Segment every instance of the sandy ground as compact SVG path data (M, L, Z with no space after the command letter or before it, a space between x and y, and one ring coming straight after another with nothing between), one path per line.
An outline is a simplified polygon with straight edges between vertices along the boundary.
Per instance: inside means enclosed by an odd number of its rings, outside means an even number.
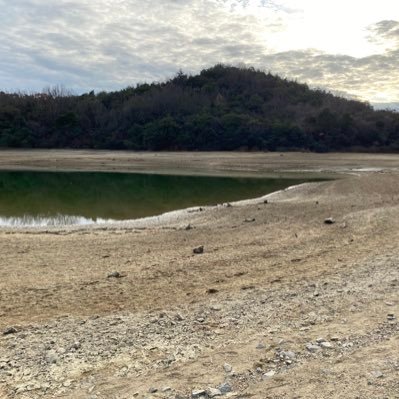
M0 332L0 398L167 398L212 397L218 388L223 397L250 398L399 398L399 192L399 156L356 154L144 154L53 151L0 153L0 168L53 168L55 161L62 170L139 170L264 175L276 170L347 172L337 180L309 184L268 196L267 204L262 200L187 212L178 218L169 218L155 225L55 231L0 230ZM194 254L193 249L203 245L203 254ZM115 270L124 277L107 278ZM328 225L323 222L333 216L335 223Z
M325 154L297 153L254 153L202 152L192 153L176 152L154 153L149 152L143 153L137 152L89 151L50 150L20 151L0 151L0 170L21 170L95 171L122 172L145 172L183 174L225 175L248 176L266 176L276 172L292 172L296 175L299 171L332 173L353 171L355 172L359 169L399 169L399 156L395 154L339 154L335 153Z

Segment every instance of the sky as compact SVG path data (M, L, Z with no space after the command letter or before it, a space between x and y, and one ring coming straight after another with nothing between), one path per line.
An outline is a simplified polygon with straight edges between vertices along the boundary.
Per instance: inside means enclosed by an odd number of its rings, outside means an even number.
M163 80L174 76L178 70L194 74L217 63L251 66L348 97L367 101L379 107L399 108L399 0L75 0L0 0L0 91L40 92L45 88L58 85L68 88L77 94L88 91L116 90L139 83Z

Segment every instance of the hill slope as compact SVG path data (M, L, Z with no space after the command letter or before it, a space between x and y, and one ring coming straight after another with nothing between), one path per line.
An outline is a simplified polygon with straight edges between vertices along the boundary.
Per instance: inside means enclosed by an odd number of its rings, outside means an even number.
M346 150L399 150L399 114L387 111L376 111L368 104L337 97L320 90L311 90L307 86L250 68L240 68L217 65L193 77L180 72L172 79L164 83L142 84L116 92L89 93L77 96L55 89L42 94L33 95L0 93L0 147L49 148L80 148L154 150L292 150L301 149L315 151Z

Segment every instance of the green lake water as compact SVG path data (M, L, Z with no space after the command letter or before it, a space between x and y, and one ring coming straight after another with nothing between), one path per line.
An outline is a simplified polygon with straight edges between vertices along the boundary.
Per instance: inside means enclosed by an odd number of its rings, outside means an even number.
M35 226L101 223L108 221L134 219L161 214L170 211L195 206L216 204L263 196L268 193L307 181L306 179L284 179L187 176L178 176L150 174L57 172L0 172L0 226Z

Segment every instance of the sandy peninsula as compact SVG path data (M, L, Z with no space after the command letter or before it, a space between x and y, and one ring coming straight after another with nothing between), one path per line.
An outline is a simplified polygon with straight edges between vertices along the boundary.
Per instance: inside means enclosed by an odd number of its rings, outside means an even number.
M0 230L0 398L7 398L224 398L399 398L399 155L274 153L143 153L76 151L5 151L0 153L0 170L78 170L260 176L286 172L296 175L306 172L338 177L334 180L306 184L259 199L223 206L195 209L151 223L135 223L97 228L46 230Z

